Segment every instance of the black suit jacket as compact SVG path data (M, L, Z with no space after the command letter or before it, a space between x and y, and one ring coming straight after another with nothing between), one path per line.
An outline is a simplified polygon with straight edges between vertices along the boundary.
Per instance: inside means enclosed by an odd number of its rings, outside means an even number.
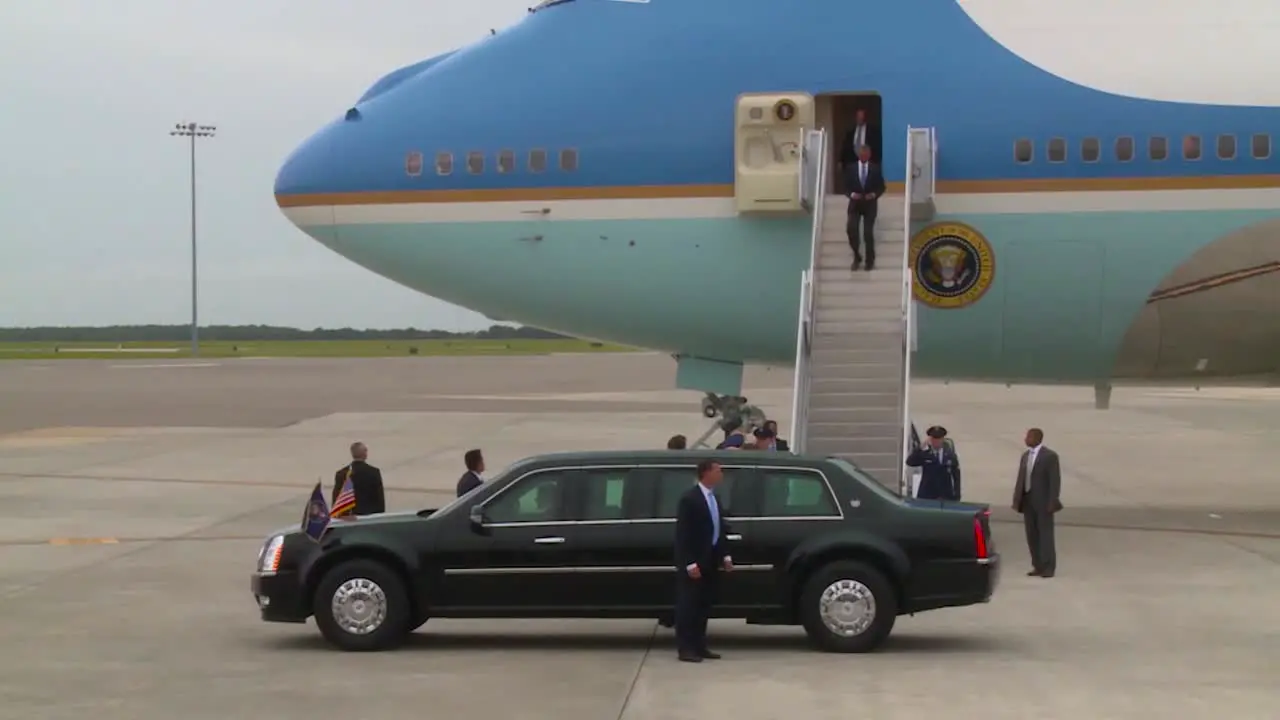
M1031 511L1039 513L1050 513L1060 511L1063 507L1060 500L1061 480L1059 456L1055 451L1042 446L1031 469L1031 492L1027 493L1025 488L1027 451L1021 456L1013 496L1013 508L1020 513Z
M864 197L856 200L854 202L861 205L870 204L874 205L887 188L879 165L873 162L868 164L866 183L861 183L859 162L854 162L845 166L845 188L848 193L856 193ZM876 194L876 199L868 200L864 198L869 194Z
M867 123L864 140L871 150L872 162L880 162L881 156L882 132L878 125ZM840 154L840 163L846 166L857 162L858 158L855 143L856 126L847 132L842 144Z
M777 451L782 452L790 452L789 444L785 439L775 438L775 446Z
M482 484L483 481L473 472L469 470L462 475L457 483L456 490L457 497L461 497L475 488Z
M348 466L344 466L335 473L335 480L330 503L336 500L345 481L349 467L351 471L356 503L354 511L354 515L366 515L385 512L385 502L383 480L379 469L362 461L354 461Z
M675 548L675 562L677 570L683 573L689 565L696 563L704 575L718 570L727 555L725 538L729 531L724 515L722 502L718 494L716 499L720 517L718 542L712 545L713 525L709 507L700 485L696 484L681 496L677 510Z

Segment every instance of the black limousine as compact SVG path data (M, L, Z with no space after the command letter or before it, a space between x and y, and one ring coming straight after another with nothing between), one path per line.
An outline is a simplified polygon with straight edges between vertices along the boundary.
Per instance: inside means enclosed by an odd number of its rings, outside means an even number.
M697 451L555 453L518 462L497 477L439 509L383 514L333 522L317 541L295 528L271 535L261 549L250 587L264 621L304 623L312 615L325 639L342 650L366 651L393 647L430 618L650 618L669 621L675 592L674 521L679 496L695 482L695 464L710 457L723 463L724 479L716 492L729 523L724 533L736 568L723 577L713 617L742 619L753 624L801 625L818 648L835 652L868 652L888 637L898 615L987 602L999 581L999 559L992 539L987 505L902 499L844 460L774 453Z

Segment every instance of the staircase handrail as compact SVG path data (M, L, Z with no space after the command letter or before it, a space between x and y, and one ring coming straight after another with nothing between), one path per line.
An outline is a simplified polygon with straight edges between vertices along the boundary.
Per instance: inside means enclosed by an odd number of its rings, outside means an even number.
M908 126L906 136L904 211L903 276L901 301L902 307L902 349L903 355L901 393L902 430L899 459L900 491L904 497L909 496L911 474L904 462L914 448L910 447L912 425L910 413L911 343L913 316L911 305L913 298L914 269L911 265L912 213L914 177L916 170L912 127Z
M792 425L792 449L799 454L805 451L807 436L807 418L809 406L809 360L811 352L815 310L814 305L814 288L820 254L827 182L827 135L824 129L809 131L805 145L808 150L808 139L813 137L816 147L814 152L809 154L816 175L811 212L813 224L811 240L810 261L806 270L802 271L797 336L797 348L793 382ZM807 172L808 168L802 166L802 172Z

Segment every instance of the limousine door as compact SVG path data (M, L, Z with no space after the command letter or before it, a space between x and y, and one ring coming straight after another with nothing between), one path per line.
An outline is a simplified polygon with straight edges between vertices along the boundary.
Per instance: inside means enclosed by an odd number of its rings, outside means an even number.
M457 532L441 533L435 560L443 566L443 604L470 614L508 613L515 614L551 614L582 602L572 591L575 568L581 562L582 538L572 521L574 496L571 489L571 477L566 473L547 471L522 478L485 505L484 521L477 526L464 519L470 526Z

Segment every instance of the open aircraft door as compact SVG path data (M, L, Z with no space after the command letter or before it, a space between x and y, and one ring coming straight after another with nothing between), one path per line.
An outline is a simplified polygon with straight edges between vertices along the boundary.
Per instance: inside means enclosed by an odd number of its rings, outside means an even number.
M805 172L804 151L807 131L815 127L815 100L811 95L801 92L785 93L747 93L739 96L736 102L735 125L735 198L738 212L798 212L805 210L801 182Z

